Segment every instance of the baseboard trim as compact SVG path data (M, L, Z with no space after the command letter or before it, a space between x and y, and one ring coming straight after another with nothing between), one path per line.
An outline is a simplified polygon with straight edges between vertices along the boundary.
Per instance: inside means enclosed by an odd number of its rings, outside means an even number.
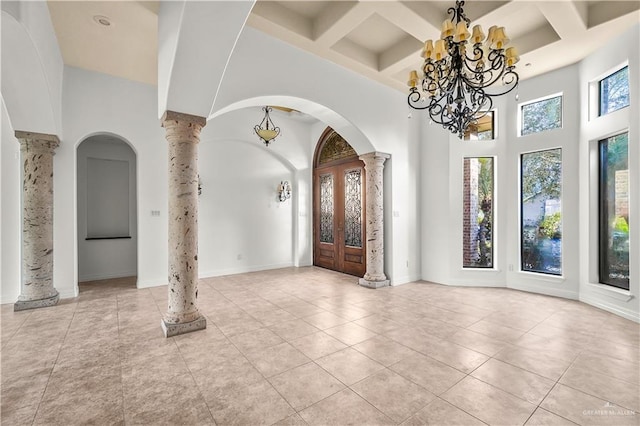
M277 269L292 267L295 267L291 261L287 263L277 264L264 265L252 266L244 266L240 267L230 268L215 270L210 270L199 273L199 278L206 278L223 276L228 275L233 275L243 273L254 272Z
M404 276L396 278L391 278L390 281L390 285L393 286L398 286L418 281L421 279L418 275L406 275L408 276Z
M568 299L575 300L579 300L579 292L577 291L568 290L557 288L544 286L524 285L509 285L508 283L507 288L539 294L546 295Z
M167 285L167 280L165 279L153 279L151 280L138 280L137 284L137 288L140 289L156 287Z
M640 323L640 313L618 306L608 303L597 298L595 298L591 295L580 295L580 301L589 305L599 308L637 323Z

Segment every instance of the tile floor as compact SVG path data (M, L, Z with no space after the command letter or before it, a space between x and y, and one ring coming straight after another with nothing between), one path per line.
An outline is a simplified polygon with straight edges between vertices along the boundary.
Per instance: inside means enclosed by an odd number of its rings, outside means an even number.
M166 305L166 287L136 290L130 278L82 284L80 296L51 308L13 313L11 305L1 305L1 419L3 425L42 424L117 424L320 425L331 424L480 425L484 424L527 425L638 425L640 420L639 325L578 302L503 289L446 287L422 282L371 291L356 285L356 278L313 267L259 272L200 280L199 303L208 322L206 330L167 339L163 337L159 322Z

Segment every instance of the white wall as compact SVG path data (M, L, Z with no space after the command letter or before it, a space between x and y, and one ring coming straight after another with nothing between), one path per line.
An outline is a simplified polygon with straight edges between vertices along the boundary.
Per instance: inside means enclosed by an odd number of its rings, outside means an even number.
M578 220L579 215L578 198L578 158L580 105L578 77L578 65L572 65L519 83L519 101L512 97L507 98L507 138L508 142L506 162L503 166L507 168L506 195L504 201L506 205L507 237L506 245L507 253L507 287L576 299L578 298L578 280L579 276L578 253L580 249ZM524 272L520 272L520 220L519 215L520 155L527 152L543 150L561 148L562 152L562 276ZM563 93L563 107L562 128L545 131L520 137L517 128L517 112L519 104L558 93Z
M0 256L0 303L14 303L20 294L21 280L20 270L21 266L21 206L20 202L21 174L20 145L14 134L4 103L2 101L2 120L0 150L0 168L1 174L0 187L0 233L1 237Z
M137 155L138 258L138 287L167 284L167 243L168 239L167 222L167 143L162 129L156 115L157 101L157 87L71 67L65 67L63 115L64 138L54 158L54 234L72 236L74 238L56 238L54 245L54 282L63 297L69 297L75 294L78 277L77 273L76 178L76 149L79 143L89 136L97 134L110 134L119 136L129 142ZM153 210L161 212L159 217L150 215Z
M136 155L126 142L104 135L96 135L82 142L77 149L77 216L78 278L80 282L120 277L135 276L137 272L137 234ZM101 239L87 240L87 201L88 193L93 190L88 186L87 171L87 158L124 161L128 163L129 174L128 181L129 233L130 239Z
M640 196L640 133L640 53L638 49L638 41L640 37L640 25L636 25L609 45L597 51L581 63L579 69L580 99L580 119L581 133L579 143L579 177L581 184L579 189L580 233L579 238L580 300L634 320L640 322L640 220ZM629 130L628 144L629 152L629 184L630 194L629 201L630 215L629 220L630 240L630 290L626 291L598 284L598 217L597 213L598 193L598 140ZM589 106L594 100L594 96L590 95L590 85L605 77L626 62L629 66L630 106L601 117L594 117L590 112Z
M214 276L260 270L310 264L310 252L306 238L310 215L299 216L299 212L309 210L310 181L306 178L311 162L308 150L311 124L277 111L271 113L272 119L281 129L281 135L266 148L253 132L253 126L259 123L264 115L260 108L248 108L227 113L210 120L201 133L198 165L203 191L199 199L199 272L201 277ZM284 202L277 201L277 186L286 179L292 185L292 198ZM300 234L305 237L300 241Z
M630 228L631 234L630 265L631 283L629 292L598 284L597 140L629 129L630 186L632 195L640 183L640 169L639 124L636 118L640 116L640 54L637 49L640 26L636 27L579 63L521 82L518 91L518 101L512 93L498 102L498 138L492 142L462 142L438 126L425 124L429 121L422 113L412 114L424 122L421 127L422 149L421 157L423 196L421 201L422 247L422 279L445 284L477 286L500 286L581 300L638 322L640 284L639 235L637 216L640 205L637 197L630 197ZM562 147L562 270L562 277L520 271L519 167L521 153ZM462 268L462 159L466 156L492 156L496 158L497 187L495 205L495 268L491 270L466 270ZM604 117L589 119L589 83L603 77L627 61L629 65L629 73L631 106ZM563 93L563 128L520 137L517 132L518 104L557 93Z
M406 95L376 82L366 79L355 73L289 45L252 28L244 28L231 58L214 107L214 112L247 99L275 96L290 97L305 100L312 104L332 111L343 120L343 126L324 120L347 140L359 154L375 151L391 154L391 159L385 163L385 228L386 272L393 284L402 284L420 276L419 245L416 236L417 201L418 183L412 166L417 163L410 156L418 150L418 131L410 130L407 117ZM255 64L261 64L259 74L260 78L256 78ZM307 113L314 114L311 106ZM301 105L286 105L296 108ZM394 221L393 212L397 215Z

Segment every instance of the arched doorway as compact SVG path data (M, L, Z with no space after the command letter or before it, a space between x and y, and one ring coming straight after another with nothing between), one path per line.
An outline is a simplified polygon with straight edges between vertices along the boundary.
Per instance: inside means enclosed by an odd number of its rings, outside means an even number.
M117 278L127 278L126 282L118 283L135 286L137 273L137 215L136 154L130 145L118 136L107 134L98 134L87 138L77 146L77 235L78 257L78 282L86 282Z
M313 192L314 265L362 277L366 271L365 192L365 174L364 165L351 145L335 131L328 127L319 140L314 157Z

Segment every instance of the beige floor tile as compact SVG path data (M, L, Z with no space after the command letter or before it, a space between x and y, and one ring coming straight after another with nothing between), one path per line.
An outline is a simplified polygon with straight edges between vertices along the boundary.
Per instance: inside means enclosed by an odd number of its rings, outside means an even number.
M451 404L457 407L488 424L505 425L524 424L536 408L536 406L469 376L467 377L447 391L441 397Z
M348 323L341 325L325 330L326 333L336 338L347 345L354 345L364 341L377 335L377 334L369 330L354 323Z
M617 406L606 401L571 388L558 383L540 405L540 407L555 414L581 425L591 425L595 426L606 425L616 426L637 425L639 421L638 414L624 408Z
M524 332L520 330L485 320L480 321L475 323L467 328L468 330L477 332L498 340L508 342L513 342L522 336Z
M142 425L159 424L213 424L213 420L204 399L191 375L187 373L167 380L162 377L155 376L139 377L130 377L123 382L124 398L124 416L127 424L138 424Z
M273 325L284 322L291 321L296 319L296 317L290 313L282 309L278 308L273 310L266 311L262 311L258 314L253 317L265 326Z
M465 373L469 373L482 364L489 358L487 356L475 351L463 347L454 343L445 341L438 339L433 339L428 343L420 348L420 352L444 363Z
M262 375L246 358L240 355L224 361L211 363L196 371L191 370L194 378L201 392L206 398L210 394L226 387L230 384L239 385L249 385L260 381L264 379Z
M343 349L347 348L347 345L321 331L309 335L292 340L290 343L308 357L313 360L317 359L336 352Z
M287 341L289 341L320 331L319 329L301 319L296 319L296 320L284 322L272 325L268 328Z
M464 347L488 356L493 356L501 350L505 348L508 344L504 342L470 330L463 329L452 335L448 340Z
M601 354L585 351L576 358L573 366L587 369L625 381L636 385L640 385L640 359L637 364L629 360L624 361Z
M495 359L491 359L470 374L476 378L492 385L495 387L534 404L538 405L551 389L555 385L554 381L535 374Z
M350 389L346 389L338 393L315 404L299 413L302 418L310 425L342 426L351 425L391 425L395 423L381 412L364 400Z
M390 366L390 369L428 390L436 395L440 395L465 377L465 374L441 362L418 353L415 353L408 356L399 362Z
M288 343L285 342L278 345L248 353L247 357L258 370L266 377L270 377L298 366L310 362L309 358Z
M274 388L283 396L297 412L343 389L345 385L332 376L316 364L311 362L277 375L269 379Z
M513 342L513 345L532 350L537 352L541 352L552 357L571 362L573 362L576 358L584 349L580 347L572 345L560 339L554 338L548 338L527 333Z
M316 360L316 363L335 377L347 385L351 385L385 368L384 366L374 361L352 348L348 348Z
M497 359L553 380L558 380L572 362L549 356L543 352L517 347L508 347L494 356Z
M63 300L54 307L14 313L12 304L1 305L0 392L2 424L160 424L215 424L208 407L214 407L221 423L272 423L305 425L305 419L324 424L384 424L398 421L383 414L372 403L392 414L411 399L394 400L398 393L386 389L426 385L428 391L470 400L469 407L456 407L438 398L407 419L404 424L476 424L476 416L493 423L521 423L521 397L536 401L549 381L561 380L542 402L542 406L526 419L530 424L566 424L565 419L579 424L612 425L639 424L629 409L637 406L640 364L640 325L579 302L499 288L457 288L422 282L372 291L356 286L357 278L310 266L241 274L200 280L198 306L207 319L207 329L166 339L159 324L167 305L167 286L137 290L132 279L117 279L81 285L79 298ZM253 364L257 363L270 378L296 406L316 402L297 413ZM340 391L325 397L339 379L366 394L371 403L340 383ZM333 329L333 336L317 328ZM404 391L412 397L420 392Z
M298 413L295 414L290 416L286 418L275 423L274 424L273 426L307 426L307 424Z
M351 389L393 420L399 423L405 420L421 409L436 397L432 393L399 375L391 370L385 369L351 386Z
M237 335L230 337L231 342L236 345L237 348L244 353L254 352L271 347L284 342L282 338L267 328L262 328L260 329Z
M439 398L436 398L424 408L401 424L404 426L410 426L431 425L435 426L442 425L473 426L484 426L485 423L454 406Z
M573 364L562 377L559 382L565 385L613 403L620 406L640 413L640 386L614 378L609 375L602 374L591 368L587 368Z
M526 423L525 426L573 426L577 424L564 418L545 410L541 408L537 408L536 410Z
M323 312L303 317L304 321L305 321L321 330L324 330L330 328L349 322L348 320L338 316L330 312Z
M353 346L353 348L364 354L370 358L385 366L389 366L417 352L404 346L384 336L379 335Z
M219 390L207 398L207 404L217 424L224 425L271 425L296 413L291 407L265 379L249 385Z
M370 315L360 319L353 321L356 324L366 328L376 333L382 334L396 329L402 326L402 325L375 313L374 315Z

